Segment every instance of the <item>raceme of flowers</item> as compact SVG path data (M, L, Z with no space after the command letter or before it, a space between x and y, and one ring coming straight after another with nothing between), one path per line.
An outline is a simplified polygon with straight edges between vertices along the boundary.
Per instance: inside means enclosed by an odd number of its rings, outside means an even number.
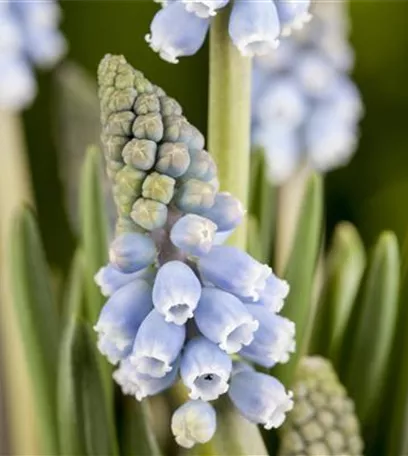
M60 10L58 5L54 0L34 1L3 0L0 4L0 108L19 110L27 106L34 99L36 92L36 83L32 68L33 65L45 68L51 67L59 60L66 50L66 44L64 38L57 29L60 18Z
M282 40L280 47L273 53L254 59L253 86L253 145L263 147L271 179L276 185L286 180L304 163L321 172L325 172L348 162L356 149L358 137L358 124L363 112L360 96L348 73L353 65L353 53L347 41L349 25L347 19L347 5L345 1L337 2L316 2L312 9L313 19L307 27L293 33L290 39Z
M277 48L281 37L289 35L293 30L302 28L304 23L309 21L311 17L309 13L310 0L155 0L164 7L157 12L151 24L150 31L146 38L152 49L168 62L177 63L179 57L193 55L202 47L211 23L211 18L215 16L219 10L231 3L232 7L229 22L229 35L234 44L244 56L262 55Z
M239 201L228 193L218 191L216 166L209 153L204 150L204 137L184 118L180 105L129 65L123 57L107 55L100 64L98 75L106 162L118 211L117 235L110 246L110 262L97 273L96 281L108 299L95 326L98 336L98 348L112 364L119 365L113 376L125 394L133 395L138 401L161 392L181 380L190 400L175 411L170 425L178 445L186 447L209 441L216 430L216 413L210 402L227 393L238 410L250 421L262 424L268 429L279 427L293 404L290 392L274 377L258 372L241 358L270 369L277 363L285 363L295 349L294 324L278 314L289 291L288 284L274 275L269 267L261 264L245 252L222 243L243 219L244 211Z

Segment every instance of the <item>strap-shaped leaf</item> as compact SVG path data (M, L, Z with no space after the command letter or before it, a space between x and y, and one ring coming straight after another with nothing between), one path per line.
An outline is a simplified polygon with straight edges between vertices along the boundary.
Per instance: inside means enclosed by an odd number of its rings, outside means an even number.
M111 409L107 402L102 380L101 372L89 326L84 321L82 317L85 294L84 283L83 257L77 252L72 270L67 300L70 309L63 337L59 367L58 380L58 417L61 453L67 455L79 454L96 455L114 455L118 454L113 418L109 415Z
M349 392L355 401L357 413L365 428L371 427L378 415L380 397L384 384L390 359L392 343L394 339L397 313L398 295L400 272L400 262L397 238L393 233L385 232L380 237L375 247L371 257L360 299L357 305L355 321L351 323L348 332L348 342L343 353L342 374Z
M332 244L327 259L324 273L325 281L319 304L317 317L312 332L311 353L320 354L329 358L336 367L344 339L345 333L360 286L366 263L365 250L361 239L355 227L349 223L344 222L337 226L334 234Z
M35 217L31 209L27 207L23 207L16 216L11 234L10 264L12 265L12 285L14 300L21 327L21 336L24 342L28 362L36 394L37 406L36 414L41 430L40 439L44 454L58 454L58 445L56 421L56 405L55 391L59 338L58 334L59 324L56 305L53 299L47 265L40 238Z
M87 151L81 177L80 200L82 232L82 246L84 254L84 266L87 300L87 314L89 321L93 324L95 323L103 303L103 299L94 281L94 274L107 262L107 247L108 243L107 226L107 220L101 185L101 154L99 150L96 146L91 146Z
M282 313L286 317L296 323L296 342L297 346L296 353L292 355L289 363L273 368L273 374L278 376L287 386L291 383L296 366L300 358L306 351L307 327L313 310L312 293L314 274L320 245L323 201L323 189L321 176L314 174L308 180L297 224L295 237L289 260L286 268L285 279L289 282L291 289Z

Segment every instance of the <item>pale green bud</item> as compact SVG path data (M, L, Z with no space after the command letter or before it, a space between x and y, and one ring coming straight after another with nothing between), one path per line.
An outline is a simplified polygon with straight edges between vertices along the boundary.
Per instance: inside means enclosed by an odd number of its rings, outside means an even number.
M150 199L140 198L134 203L132 210L131 215L132 220L137 224L146 230L151 231L156 229L161 228L166 224L168 212L167 206L164 204Z
M108 118L105 127L105 132L110 135L125 136L131 136L132 131L132 127L135 121L136 116L133 112L129 111L123 111L125 112L112 113Z
M98 70L98 82L99 86L113 86L117 74L119 66L126 64L126 60L123 56L107 54L102 60L99 65Z
M115 192L118 193L120 192L127 195L132 196L136 199L137 196L141 195L143 182L146 176L145 172L135 169L130 166L126 165L117 174L115 178Z
M164 117L163 121L164 123L164 131L163 140L170 142L184 142L189 148L198 149L202 149L204 146L204 138L202 134L193 126L187 121L185 117L176 115L171 115L173 116Z
M190 164L190 157L187 145L183 143L165 143L159 146L157 160L155 168L159 172L175 178L182 176L187 170Z
M145 198L154 200L168 205L173 197L175 185L175 180L172 178L163 174L161 174L154 172L147 176L143 183L142 192L142 196Z
M161 111L163 117L174 116L181 116L182 114L182 108L180 104L173 98L166 96L164 96L160 98Z
M108 161L122 162L122 153L124 146L128 143L128 138L123 136L116 136L108 135L104 133L101 138L104 146L104 150L106 159Z
M153 141L141 139L132 139L132 140L127 142L127 143L123 149L122 155L124 162L128 165L138 169L147 171L152 168L156 160L156 156L157 144Z
M134 232L145 232L145 230L140 226L135 223L130 217L126 216L122 216L120 215L118 219L116 224L116 228L115 232L116 236L123 233Z
M156 142L160 142L163 137L163 124L162 119L160 114L155 113L151 113L146 115L138 116L134 122L132 130L134 136L138 139L148 139Z
M106 103L106 109L113 112L131 111L134 105L137 98L137 91L133 88L128 88L120 90L115 90L109 94L109 97ZM103 104L101 109L104 109Z
M183 177L185 179L197 179L208 182L215 178L217 174L217 168L215 163L213 159L209 153L204 150L189 149L190 159L190 165Z
M176 204L179 209L184 212L188 212L200 214L202 212L209 209L213 206L215 199L215 195L216 193L214 188L211 184L195 179L190 179L184 183L176 193Z
M160 113L160 104L159 99L157 95L153 93L147 94L141 94L136 100L134 107L134 112L138 115L146 115L150 113Z
M119 171L123 169L124 166L122 162L117 162L112 160L108 160L110 161L107 161L107 173L108 177L112 180L114 180Z
M160 87L155 85L153 85L153 89L156 94L159 98L164 97L166 96L166 92Z
M140 76L136 77L134 81L134 86L138 92L139 94L148 93L153 93L154 91L154 86L145 78L144 77L142 73L138 72L137 73L142 76Z

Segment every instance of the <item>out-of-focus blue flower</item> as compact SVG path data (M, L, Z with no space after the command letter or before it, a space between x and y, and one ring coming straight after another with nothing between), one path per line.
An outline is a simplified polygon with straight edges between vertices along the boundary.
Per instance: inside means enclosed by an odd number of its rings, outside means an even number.
M110 246L109 252L109 256L111 264L123 273L131 273L136 272L150 265L155 261L157 254L155 243L149 236L139 233L124 233L114 239Z
M124 394L135 396L136 400L140 401L149 396L155 395L172 386L176 380L178 372L178 359L173 365L171 371L161 378L155 378L145 374L139 374L128 358L120 363L119 367L113 374L113 378L121 387Z
M179 219L173 226L170 233L170 238L173 244L185 253L195 256L201 256L207 254L210 250L213 244L214 237L217 230L217 225L207 218L192 214L187 214Z
M180 367L181 377L184 383L190 390L190 399L201 399L205 401L210 401L216 399L228 390L228 381L231 374L232 366L231 358L215 344L204 337L199 337L189 341L184 350Z
M312 17L309 11L311 0L276 0L276 4L278 11L281 26L282 30L281 32L283 36L287 36L291 34L293 30L298 30L303 28L304 24L310 21Z
M281 26L276 6L273 1L263 1L242 0L234 2L231 14L229 26L229 32L231 39L242 55L247 56L262 55L278 47L281 30Z
M138 373L150 375L150 377L159 378L163 377L172 370L172 365L180 353L184 343L186 334L185 327L166 322L164 317L155 309L150 312L141 325L137 333L130 359Z
M288 295L290 290L290 286L285 280L279 279L276 275L272 273L266 282L266 286L264 290L261 294L259 300L256 302L265 306L270 312L277 313L281 311L284 305L284 301Z
M130 353L137 331L145 318L153 308L151 293L151 286L144 280L136 279L121 288L115 293L110 298L104 306L101 312L97 323L94 328L101 340L99 348L103 354L113 360L122 359Z
M6 0L1 3L0 14L0 108L18 110L27 106L34 98L36 91L35 78L31 66L35 65L48 68L54 65L66 51L66 42L58 30L58 26L60 19L60 11L56 2L52 0L40 2L34 2Z
M189 12L195 13L198 17L205 18L211 17L216 15L217 10L222 8L226 6L229 2L229 0L181 0L185 5L186 10Z
M243 304L234 296L224 291L213 288L203 288L200 301L194 315L196 324L201 332L206 338L219 345L221 349L230 354L238 352L245 345L249 345L252 341L254 337L254 332L258 329L259 323L252 316Z
M251 315L259 322L259 329L254 333L254 338L250 345L246 346L240 351L240 355L263 366L268 368L272 367L277 363L285 363L289 361L290 353L294 352L296 347L295 340L295 326L293 322L278 315L272 313L262 306L254 305L251 304L246 306Z
M347 42L348 25L345 8L346 2L316 2L311 9L313 20L301 31L296 30L297 25L309 17L307 11L309 1L276 0L281 22L289 21L292 13L298 17L291 28L293 32L288 40L284 39L277 51L254 60L252 112L253 145L264 149L269 178L275 184L280 184L290 177L302 166L309 166L319 171L325 172L348 163L356 149L358 138L357 126L363 112L360 96L348 74L353 62L353 53Z
M207 255L200 258L198 263L200 272L205 280L220 288L233 294L240 298L257 301L266 285L266 281L271 273L271 268L258 262L248 254L234 247L228 246L215 246Z
M203 444L211 440L215 433L216 427L216 413L212 406L208 403L201 400L193 400L184 404L175 411L172 417L171 424L171 429L177 443L184 448L192 448L195 444L199 443Z
M193 313L197 306L201 295L201 284L194 272L184 263L180 261L170 261L163 265L158 271L153 288L153 302L156 310L164 316L166 322L174 323L178 325L182 325L186 323L188 319L193 317Z
M284 387L278 380L271 376L262 373L246 371L241 371L232 377L228 394L234 404L245 418L254 423L263 425L268 430L279 427L283 424L287 412L293 409L292 392L286 392Z
M209 19L201 18L195 14L186 11L185 6L181 2L173 1L156 13L150 27L150 34L146 36L146 39L152 49L160 54L161 58L171 63L178 63L178 58L182 56L187 56L195 54L201 47L205 39L209 25Z

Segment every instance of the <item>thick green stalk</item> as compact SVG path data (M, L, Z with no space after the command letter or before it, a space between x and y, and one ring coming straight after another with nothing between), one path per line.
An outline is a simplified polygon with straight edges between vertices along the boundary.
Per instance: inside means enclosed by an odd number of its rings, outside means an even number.
M217 162L221 189L228 191L241 200L246 209L248 206L248 197L250 162L250 101L251 79L251 63L250 59L242 57L231 41L228 34L228 24L230 12L228 8L224 9L218 13L212 24L210 36L210 76L209 99L209 149ZM244 222L236 231L231 238L231 243L244 248L246 243L246 225Z

